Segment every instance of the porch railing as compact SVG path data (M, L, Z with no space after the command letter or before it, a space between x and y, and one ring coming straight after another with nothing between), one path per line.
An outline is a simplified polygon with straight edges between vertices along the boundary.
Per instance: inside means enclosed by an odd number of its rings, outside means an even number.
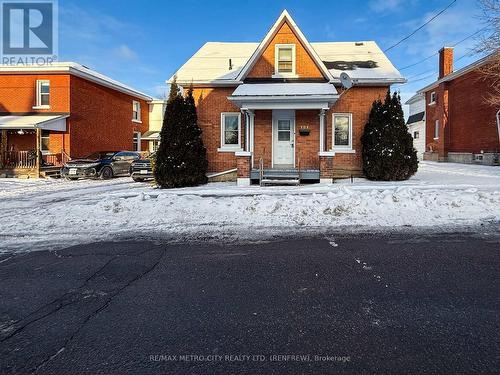
M11 168L13 169L18 168L27 169L36 167L36 153L33 149L29 151L4 151L1 155L1 159L0 163L3 168Z
M36 150L29 150L27 151L6 151L0 154L0 168L13 169L29 169L36 168ZM63 151L59 153L46 154L41 156L41 167L48 167L52 166L57 167L62 167L65 163L71 159L68 154Z

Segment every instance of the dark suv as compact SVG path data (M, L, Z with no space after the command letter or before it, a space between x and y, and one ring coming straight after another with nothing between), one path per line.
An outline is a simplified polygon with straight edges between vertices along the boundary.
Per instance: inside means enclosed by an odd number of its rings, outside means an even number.
M133 161L140 159L140 155L138 152L126 151L103 151L94 153L82 159L78 159L72 160L66 163L61 170L61 176L69 179L90 178L110 179L116 176L129 176L129 168Z
M143 181L148 180L154 179L152 168L151 160L154 156L154 154L146 158L134 161L130 167L130 175L135 182Z

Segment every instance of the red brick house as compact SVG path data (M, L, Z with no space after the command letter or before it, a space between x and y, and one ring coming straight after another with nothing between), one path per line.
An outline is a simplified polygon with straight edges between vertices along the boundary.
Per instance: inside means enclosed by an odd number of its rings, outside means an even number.
M0 66L0 174L25 174L36 176L50 166L60 166L66 158L83 157L95 151L116 150L141 150L141 134L148 131L149 115L148 103L153 99L149 96L76 63L55 63L49 66ZM144 141L143 150L148 146Z
M390 84L406 82L374 41L310 43L285 9L260 43L205 43L175 74L178 83L185 87L193 84L199 122L207 149L210 171L214 173L237 173L238 184L249 184L263 173L272 174L288 173L302 180L315 180L330 181L335 177L362 173L360 138L374 100L384 97ZM342 89L340 75L344 72L355 82L353 87L346 91Z
M430 160L468 163L497 164L500 153L500 129L499 108L494 108L486 102L485 96L492 88L492 83L485 79L480 72L481 67L488 64L489 56L481 59L457 71L453 71L453 48L445 47L439 51L439 76L438 80L418 91L425 95L426 105L426 151L423 159Z

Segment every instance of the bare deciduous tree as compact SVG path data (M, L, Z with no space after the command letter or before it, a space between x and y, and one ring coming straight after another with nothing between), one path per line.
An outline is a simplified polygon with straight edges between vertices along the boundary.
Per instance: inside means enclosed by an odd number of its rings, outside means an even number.
M485 99L492 105L496 107L500 107L500 0L477 0L481 9L481 19L486 25L490 26L490 31L486 33L479 39L475 49L476 52L492 56L489 62L481 68L481 72L486 80L491 84L492 90L487 94Z

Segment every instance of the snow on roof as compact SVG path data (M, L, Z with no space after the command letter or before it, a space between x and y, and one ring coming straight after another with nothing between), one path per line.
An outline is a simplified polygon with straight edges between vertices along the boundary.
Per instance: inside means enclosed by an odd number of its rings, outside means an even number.
M346 72L351 79L362 81L373 81L380 80L394 82L402 82L406 81L374 41L363 41L361 42L319 42L311 44L318 54L334 78L339 79L341 72Z
M208 42L199 49L176 73L177 79L179 83L201 82L210 82L215 80L222 81L234 81L245 64L258 46L258 43L235 43L213 42ZM230 58L232 66L230 70Z
M68 73L95 82L99 84L144 100L152 100L153 98L146 94L132 88L118 81L80 64L73 62L55 62L48 65L0 65L0 74L19 73L33 74L40 73Z
M414 95L403 104L407 105L411 104L420 100L425 100L424 95L421 93L417 93Z
M398 83L406 81L374 41L365 41L361 42L324 42L310 43L336 81L340 77L340 73L345 72L360 83ZM176 72L178 83L188 84L192 82L201 83L232 84L242 83L235 79L259 45L259 43L217 42L207 42ZM229 69L229 59L231 59L232 69Z
M337 91L333 85L328 83L269 83L265 84L243 84L237 87L231 96L290 96L313 95L336 95Z

